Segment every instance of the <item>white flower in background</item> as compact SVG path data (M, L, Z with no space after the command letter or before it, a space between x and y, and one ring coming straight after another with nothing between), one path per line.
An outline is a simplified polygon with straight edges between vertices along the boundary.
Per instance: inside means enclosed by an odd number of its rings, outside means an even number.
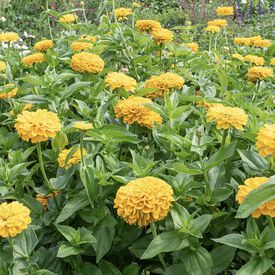
M8 48L8 44L6 42L2 42L2 46L4 49Z
M25 37L26 38L30 38L34 39L36 37L32 35L27 33L25 30L23 34Z
M28 46L24 45L23 46L22 44L21 49L26 50L28 50Z
M31 51L29 50L26 50L22 51L23 56L24 55L27 55L31 53Z
M7 19L6 18L2 16L0 19L1 22L5 22Z
M241 0L241 4L247 4L247 0Z

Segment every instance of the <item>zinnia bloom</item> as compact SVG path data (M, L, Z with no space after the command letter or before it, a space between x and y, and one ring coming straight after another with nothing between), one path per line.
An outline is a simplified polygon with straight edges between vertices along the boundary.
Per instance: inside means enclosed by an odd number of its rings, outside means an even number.
M216 33L220 32L221 28L217 26L209 26L204 29L206 32L214 33Z
M227 20L223 19L216 19L214 20L208 21L207 24L208 26L212 26L225 27L228 25Z
M22 58L22 63L26 66L30 66L36 63L41 63L45 61L44 55L41 53L34 53L36 54L32 54Z
M239 190L236 196L236 199L239 204L241 204L248 194L253 190L257 188L269 180L268 178L264 177L256 177L252 178L249 178L245 180L244 185L239 186ZM271 217L275 217L275 200L273 200L265 203L260 206L254 211L252 213L252 217L257 218L258 218L262 215L266 215Z
M275 57L273 57L270 61L270 65L273 66L275 66Z
M76 41L71 44L71 49L74 51L81 51L85 50L84 51L89 49L93 47L93 44L86 42L80 42Z
M153 20L137 20L136 24L135 26L138 31L142 32L146 32L150 33L154 30L159 29L161 28L161 24L157 21Z
M61 125L60 121L58 117L55 113L47 111L46 109L39 109L33 112L29 111L24 111L17 116L15 126L14 126L17 131L19 136L25 141L29 141L29 139L32 143L36 143L46 141L50 138L55 138L57 132L61 129Z
M241 55L237 53L233 54L232 53L232 57L235 59L239 59L237 60L243 61L244 59L245 58Z
M252 43L257 40L262 40L262 37L259 35L250 37L249 38L251 42Z
M14 237L21 232L26 229L31 222L30 214L30 210L22 204L16 201L9 203L1 203L0 206L0 236L4 238L9 237Z
M17 87L13 88L13 89L6 92L0 92L0 99L5 99L10 98L16 95L18 91L18 88ZM4 87L15 86L14 84L6 84Z
M94 36L86 35L84 35L80 37L80 40L85 40L93 42L93 43L97 41L97 38Z
M243 45L247 46L251 45L251 39L249 38L241 37L237 37L235 38L234 39L234 44L236 45L243 46Z
M149 224L164 219L168 215L170 206L173 201L173 191L170 185L164 181L158 178L149 176L147 177L141 178L131 181L124 186L120 187L116 193L116 197L114 201L114 208L117 208L117 214L125 220L125 222L131 225L136 224L141 227Z
M136 122L142 126L148 128L152 128L155 123L161 124L162 120L161 116L157 113L144 106L144 104L147 104L152 102L150 99L141 97L131 96L129 98L125 99L119 100L115 107L115 113L117 118L123 118L123 122L125 123L132 124Z
M271 46L271 41L269 40L254 40L256 41L252 41L252 45L256 47L262 48L267 47L267 48Z
M114 90L118 88L123 88L127 91L129 91L134 92L135 88L136 88L137 84L136 80L134 78L130 77L123 73L111 72L109 73L108 73L105 79L105 84L108 88L109 86L111 90Z
M216 106L211 108L210 108L207 113L207 122L212 121L216 122L217 126L217 129L222 129L235 128L241 130L242 130L244 125L246 125L248 120L248 117L241 108L234 107Z
M74 14L67 14L62 16L61 16L58 21L58 22L63 23L68 23L66 24L74 23L77 19L78 17Z
M159 45L163 43L170 43L173 39L173 32L170 31L170 30L163 28L159 28L157 29L153 29L151 33L151 34L158 45Z
M127 16L133 14L132 9L128 8L117 8L119 9L115 9L115 16L119 22L120 21L126 20L128 19Z
M270 124L272 125L265 124L264 126L260 128L256 138L257 142L256 141L256 146L258 150L260 155L264 157L268 156L275 157L275 124Z
M268 77L274 76L271 68L267 68L259 66L255 66L248 69L248 73L247 75L249 80L253 82L256 82L257 78L259 80L262 80Z
M187 47L193 51L194 52L198 52L199 47L197 43L193 42L189 43L186 43L186 47Z
M158 97L163 96L164 92L168 92L169 90L176 89L180 89L182 88L184 83L184 79L180 76L174 73L167 72L162 74L158 76L153 76L149 79L146 81L145 86L147 88L154 88L158 89L157 91L147 94L146 96L152 99Z
M264 65L265 63L265 61L263 57L259 57L254 55L246 55L243 59L245 60L243 61L248 61L249 62L256 65Z
M98 73L102 71L104 67L104 62L98 55L86 52L80 52L82 53L74 54L72 57L71 62L71 66L73 70L78 72L85 73L83 72L92 73Z
M81 152L80 148L76 148L78 149L76 150L66 164L65 162L68 155L72 149L72 148L69 149L65 149L60 152L58 156L58 160L59 166L65 169L67 169L74 165L76 165L81 162ZM85 148L83 148L83 156L87 155L87 152Z
M49 49L53 47L53 41L51 40L41 40L43 41L37 42L34 46L34 50L41 52L47 51Z
M234 8L232 6L228 6L226 7L217 7L216 11L216 15L219 16L227 16L234 15Z
M76 122L73 127L77 129L82 131L86 131L91 129L93 128L93 124L91 123L80 121L78 122Z
M5 42L15 42L19 40L20 38L17 33L11 32L7 32L5 33L1 33L0 36L0 41Z
M0 71L5 71L6 70L6 66L5 62L1 61L0 62Z

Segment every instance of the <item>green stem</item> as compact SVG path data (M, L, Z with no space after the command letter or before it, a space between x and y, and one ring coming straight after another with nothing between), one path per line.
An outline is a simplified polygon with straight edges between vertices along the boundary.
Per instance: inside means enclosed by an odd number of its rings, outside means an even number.
M53 186L52 186L47 177L44 167L43 158L42 156L41 143L38 143L36 144L38 156L40 167L41 172L44 179L45 183L50 190L51 191L53 192L54 190Z
M225 37L226 45L228 45L227 32L225 27L224 29Z
M274 223L272 217L268 216L267 217L268 224L270 228L271 229L275 229Z
M222 139L221 146L224 146L226 141L226 139L228 135L228 129L225 129L224 128L223 133Z
M211 52L212 44L212 36L210 33L209 40L209 52Z
M157 233L156 228L154 223L150 223L151 232L152 232L154 238L158 237L157 236ZM167 267L166 263L165 262L162 254L160 253L159 252L158 256L161 263L164 269L168 268Z
M214 49L216 52L217 48L217 35L215 35L214 42Z
M160 45L159 56L159 64L161 68L162 62L162 45Z
M84 133L81 133L80 140L80 147L81 161L83 167L85 167L84 156L83 151L83 147Z
M88 20L87 22L87 19L84 6L82 7L82 11L85 23L87 24Z
M256 97L259 93L260 85L260 80L257 80L257 82L256 87L257 85L256 90L253 95L251 103L252 102L253 103L256 98Z
M207 201L211 201L210 200L212 196L212 189L211 191L209 180L206 172L204 168L203 161L201 155L199 155L199 159L202 172L204 177L205 183L205 196Z
M49 31L51 39L52 41L53 39L53 38L50 22L50 18L48 13L49 7L49 2L50 1L46 0L46 6L47 20Z

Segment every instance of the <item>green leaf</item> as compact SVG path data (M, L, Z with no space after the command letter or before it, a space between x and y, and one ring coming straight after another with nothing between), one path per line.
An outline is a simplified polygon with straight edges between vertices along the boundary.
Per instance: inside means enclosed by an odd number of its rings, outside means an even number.
M74 93L80 89L82 89L82 88L90 86L91 82L84 82L79 81L79 82L74 83L70 85L70 86L66 88L64 92L62 93L63 97L63 98L67 98L71 97Z
M72 245L67 244L63 244L59 247L57 255L58 258L65 258L69 256L76 255L77 255L83 252L84 251L80 248L71 246Z
M38 270L31 274L34 275L59 275L56 273L52 272L48 270L43 269L39 269L41 270Z
M267 170L269 165L268 161L261 156L256 152L247 150L237 150L244 164L245 164L251 169L255 171L263 170Z
M132 264L131 264L127 266L123 269L123 275L137 275L141 274L139 272L140 269L138 265L134 263Z
M186 174L191 175L198 175L202 174L202 171L198 169L190 168L186 166L182 163L178 162L172 164L173 169L178 173Z
M234 155L236 148L236 142L234 142L229 144L228 144L221 147L215 154L211 156L207 162L205 163L205 167L204 167L207 171L216 166L217 166L225 160L230 158Z
M104 274L113 275L122 275L122 273L111 263L105 260L101 260L99 264L100 269L102 273L102 274L106 275Z
M25 103L40 104L48 104L49 102L49 101L45 96L41 95L27 95L22 97L21 97L17 99L17 101Z
M197 218L192 220L190 224L191 226L196 228L197 229L202 233L205 231L209 224L212 218L212 215L208 214L203 214L205 215L202 215L198 217Z
M75 270L73 274L76 275L103 275L100 269L96 266L88 262L84 262L79 264L78 265Z
M76 234L76 230L75 229L71 227L66 225L61 225L57 224L55 225L59 232L65 237L68 242L71 242L74 238Z
M183 263L185 267L185 268L189 275L200 275L202 274L207 275L211 275L210 271L213 264L211 256L208 251L204 248L202 247L198 247L200 248L188 248L183 251L182 258L184 259Z
M272 266L273 262L270 258L264 257L259 257L255 256L251 258L248 263L247 263L243 266L241 268L236 274L237 275L251 275L249 274L257 275L261 275L263 274Z
M165 270L165 271L163 275L186 275L187 273L186 269L185 268L184 264L175 264L170 266Z
M61 211L55 222L56 223L60 223L64 221L70 217L76 212L85 207L89 205L89 201L86 194L85 190L84 190L77 194L65 204L64 208Z
M51 143L52 147L55 152L59 152L61 150L68 144L68 140L67 136L64 132L60 131L58 133L57 131L56 137L53 139L52 139Z
M176 231L170 231L172 232L168 232L162 233L153 239L152 241L141 257L141 259L147 259L152 258L162 252L170 252L179 250L185 247L189 246L189 240L185 238L183 234L181 234Z
M211 273L212 275L221 274L231 263L235 255L236 249L225 245L221 245L212 250L210 253L214 264L211 269Z
M29 75L22 77L17 80L23 80L21 81L26 82L32 84L34 86L43 86L47 85L47 81L46 83L45 80L41 77L34 75Z
M239 218L245 218L247 217L256 209L262 204L275 199L275 176L273 176L265 183L261 185L257 188L249 192L239 207L236 217Z

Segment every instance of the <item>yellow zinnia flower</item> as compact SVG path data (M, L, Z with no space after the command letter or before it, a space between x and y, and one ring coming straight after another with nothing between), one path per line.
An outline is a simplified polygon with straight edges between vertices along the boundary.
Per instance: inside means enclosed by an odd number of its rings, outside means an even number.
M255 66L248 69L248 73L247 75L249 80L253 82L256 82L257 78L259 80L262 80L268 77L274 76L271 68L267 68L259 66Z
M117 214L124 219L126 223L131 224L131 225L136 224L141 227L149 224L164 219L168 215L171 204L174 201L173 196L173 190L169 184L162 180L154 177L149 176L147 177L141 178L131 181L124 186L120 187L117 192L114 202L114 208L117 208Z
M18 88L16 87L11 90L7 92L0 92L0 99L5 99L10 98L16 95L18 91ZM6 84L4 87L15 86L14 84Z
M243 46L243 45L247 46L251 45L251 41L250 38L241 37L237 37L235 38L234 39L234 44L237 45Z
M22 58L22 63L26 66L30 66L36 63L41 63L45 61L44 55L41 53L34 53L36 54L32 54Z
M61 130L61 125L60 121L58 117L55 113L47 111L46 109L39 109L33 112L29 111L24 111L17 116L15 126L14 126L17 131L19 136L25 141L29 141L29 139L32 143L36 143L46 141L50 138L55 138L57 132Z
M268 178L264 177L256 177L252 178L249 178L245 180L245 184L240 186L238 192L236 196L236 199L239 204L241 204L248 194L253 190L257 188L269 180ZM275 200L273 200L265 203L259 206L256 210L252 212L252 217L257 218L258 218L262 215L266 215L271 217L275 217Z
M0 206L0 236L4 238L9 237L14 237L21 232L26 229L31 222L30 214L30 210L22 204L16 201L9 203L1 203Z
M132 4L134 8L135 7L137 8L141 7L141 3L137 2L133 2Z
M273 66L275 66L275 57L273 57L270 61L270 65Z
M74 23L77 19L78 17L74 14L67 14L62 16L61 16L58 21L58 22L62 23L71 24L69 23Z
M71 44L71 49L74 51L81 51L85 50L84 51L89 49L93 47L93 44L86 42L80 42L76 41Z
M83 53L79 53L72 56L71 62L71 66L73 70L78 72L85 73L83 72L92 73L98 73L102 71L104 67L104 62L98 55L86 52L81 52Z
M234 8L232 6L228 6L226 7L217 7L216 11L216 15L219 16L227 16L234 15Z
M159 28L157 29L153 29L151 33L151 34L158 45L162 44L163 43L170 43L173 39L173 32L167 29L163 28Z
M217 19L209 21L207 23L208 26L215 26L222 27L226 27L228 24L227 20L223 19Z
M253 64L258 65L264 65L265 63L265 61L263 57L259 57L254 55L247 55L243 57L244 61L247 61Z
M115 113L117 118L123 118L123 122L125 123L132 124L136 122L142 126L148 128L152 128L155 123L160 124L162 123L162 119L160 115L157 113L144 106L144 104L147 104L152 102L150 99L141 97L131 96L129 98L125 99L119 100L115 107Z
M215 107L210 108L207 113L207 120L208 122L212 121L216 122L217 126L216 125L217 129L221 129L236 128L236 129L243 130L243 126L247 124L248 118L248 117L244 112L242 109L235 107L215 106Z
M193 51L194 52L198 52L199 47L197 43L193 42L189 43L186 43L186 47L187 47Z
M93 43L97 41L97 38L94 36L86 35L84 35L80 37L80 40L85 40L93 42Z
M39 42L37 42L34 46L34 50L41 52L46 51L51 48L53 47L53 41L51 40L43 40Z
M128 19L127 16L133 14L133 12L131 8L117 8L119 9L115 9L115 16L119 22L120 21L126 20Z
M169 90L176 89L180 89L183 87L184 83L184 79L180 76L174 73L167 72L162 74L158 76L153 76L145 82L145 87L148 88L154 88L159 89L156 91L148 94L145 96L152 99L158 97L165 95L164 94L164 92L168 92Z
M243 59L245 58L241 55L237 53L233 54L232 53L232 57L241 61L245 60Z
M89 130L93 128L93 124L91 123L84 122L82 121L78 121L80 122L76 122L73 126L74 128L80 130L85 131Z
M260 128L256 138L257 142L256 141L256 146L261 156L265 157L268 156L275 157L275 124L270 124L272 125L265 124L264 126Z
M0 41L5 42L15 42L19 40L20 38L17 33L11 32L7 32L5 33L1 33L0 36Z
M72 148L69 149L65 149L60 152L58 156L58 160L59 166L65 169L67 169L74 165L75 165L81 162L81 152L80 148L76 148L78 149L76 150L66 164L65 162L68 155L72 149ZM83 156L87 155L87 152L85 148L83 148Z
M217 26L209 26L204 29L206 32L216 33L220 32L221 28Z
M146 32L150 33L154 30L159 29L161 28L161 24L157 21L153 20L137 20L135 26L138 31L142 32Z
M271 41L269 40L254 40L256 41L252 41L252 45L256 47L263 48L263 47L267 47L267 48L271 46Z
M0 62L0 71L5 71L6 70L6 66L5 62L1 61Z
M127 91L129 91L134 92L135 88L136 88L137 84L136 80L134 78L130 77L123 73L111 72L109 73L108 73L105 79L105 84L108 88L109 86L111 90L114 90L118 88L123 88Z
M262 40L262 37L259 35L250 37L249 38L251 42L252 43L257 40Z

